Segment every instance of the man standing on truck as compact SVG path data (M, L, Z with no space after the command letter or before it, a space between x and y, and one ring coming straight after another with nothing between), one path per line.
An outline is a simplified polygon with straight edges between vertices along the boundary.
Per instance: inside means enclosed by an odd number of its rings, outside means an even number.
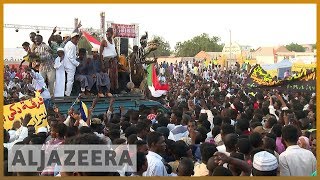
M74 81L75 71L76 73L76 67L79 66L80 63L76 60L77 56L77 45L79 41L80 37L78 33L73 33L71 36L71 41L67 42L67 43L64 48L65 55L64 66L67 76L66 92L65 93L66 96L70 96L71 94L72 89Z
M106 37L108 38L102 40L100 47L100 59L103 63L102 62L103 71L109 75L111 87L110 88L113 93L117 91L118 89L118 54L114 39L114 32L113 28L108 28L106 33Z

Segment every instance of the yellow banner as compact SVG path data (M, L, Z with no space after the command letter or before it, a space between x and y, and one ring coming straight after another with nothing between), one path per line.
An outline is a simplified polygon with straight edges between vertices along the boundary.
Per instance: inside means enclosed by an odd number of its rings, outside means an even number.
M277 69L274 69L270 70L266 70L267 73L271 75L271 77L278 76L278 72Z
M44 100L37 91L36 96L37 97L27 100L3 106L4 125L4 128L8 130L12 128L13 122L17 120L20 121L20 118L24 118L26 114L30 113L32 117L32 118L28 124L29 125L34 125L36 130L40 127L46 127L47 125L47 116L46 109L44 104Z
M246 59L242 61L244 62L243 63L249 63L251 65L255 65L256 64L256 60L252 60ZM242 65L242 63L240 63L238 64Z
M208 64L211 64L211 60L207 59L206 59L204 63L206 68L210 65Z
M214 65L218 65L218 60L212 60L212 61Z
M292 66L292 71L296 71L299 72L303 69L311 69L316 68L316 64L308 64L298 63L294 63Z

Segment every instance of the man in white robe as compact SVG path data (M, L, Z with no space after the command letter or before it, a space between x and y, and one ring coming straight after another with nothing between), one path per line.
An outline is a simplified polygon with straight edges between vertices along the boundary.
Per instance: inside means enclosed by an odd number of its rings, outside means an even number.
M76 33L73 33L71 36L71 41L67 42L67 43L64 48L65 56L66 57L64 63L65 72L67 73L67 77L66 90L65 95L70 97L72 89L74 81L76 68L80 63L76 60L77 58L77 45L79 41L80 37L80 35Z
M65 70L63 65L65 56L64 53L64 49L62 48L58 48L57 51L58 56L55 60L54 68L56 69L56 79L55 86L54 97L64 97L65 85Z

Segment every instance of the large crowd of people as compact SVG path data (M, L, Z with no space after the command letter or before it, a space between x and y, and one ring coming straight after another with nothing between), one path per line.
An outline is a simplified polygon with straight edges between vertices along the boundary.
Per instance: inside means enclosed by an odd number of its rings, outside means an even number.
M154 108L141 106L139 111L121 108L120 113L114 111L114 99L111 94L128 81L118 81L118 71L122 72L117 65L117 55L112 38L112 29L107 30L107 39L103 41L100 50L92 48L93 56L89 61L85 50L76 48L79 37L78 33L72 35L64 40L53 35L50 46L43 43L40 35L29 34L34 44L30 47L24 43L26 51L31 52L28 58L34 58L32 52L39 52L41 61L31 61L30 66L23 71L5 67L5 104L13 103L32 96L34 91L41 87L35 85L41 80L35 80L36 75L42 75L42 81L47 80L47 89L41 92L47 92L52 98L55 94L70 96L74 80L79 81L81 93L86 94L96 85L98 95L102 97L106 95L112 97L105 114L93 115L84 121L79 110L71 108L67 114L61 114L58 107L47 107L47 114L48 126L36 129L28 124L31 118L28 114L22 121L14 119L13 128L4 131L5 163L5 175L10 176L71 176L75 175L92 176L312 176L316 175L316 100L315 93L282 91L270 88L264 89L246 87L246 81L250 69L249 65L240 67L238 63L229 68L212 64L206 66L199 61L174 63L161 62L157 64L157 71L160 82L169 83L170 89L164 96L155 99L171 110L167 113ZM63 144L108 144L113 145L128 144L137 146L137 172L120 171L116 172L64 172L58 167L52 167L40 172L7 172L7 153L15 144L35 144L42 145L47 149L57 148ZM61 88L66 84L59 80L67 78L65 91ZM134 52L140 52L140 48L136 47ZM144 67L140 64L131 64L136 66Z

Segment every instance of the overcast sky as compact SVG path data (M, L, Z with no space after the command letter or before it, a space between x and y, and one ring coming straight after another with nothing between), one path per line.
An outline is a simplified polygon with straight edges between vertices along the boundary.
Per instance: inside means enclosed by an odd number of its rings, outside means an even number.
M232 5L226 4L177 4L173 5L157 4L136 5L131 4L42 4L4 4L4 24L10 24L73 27L74 18L79 18L82 22L83 28L92 27L98 29L100 26L100 12L104 11L106 14L106 20L122 24L140 23L140 35L145 31L149 32L150 36L155 35L159 35L168 40L173 50L176 43L180 41L184 41L202 33L207 33L212 36L219 36L222 43L228 43L230 39L229 32L231 28L232 36L232 41L235 41L242 45L249 45L255 48L261 46L275 46L295 42L303 44L316 42L316 5L306 4L285 4L281 5L277 4L271 5L259 4L236 4ZM4 29L4 48L11 48L20 47L24 41L29 41L28 35L32 30L21 30L17 33L12 29ZM40 32L44 37L46 42L51 32L52 31L42 31Z

